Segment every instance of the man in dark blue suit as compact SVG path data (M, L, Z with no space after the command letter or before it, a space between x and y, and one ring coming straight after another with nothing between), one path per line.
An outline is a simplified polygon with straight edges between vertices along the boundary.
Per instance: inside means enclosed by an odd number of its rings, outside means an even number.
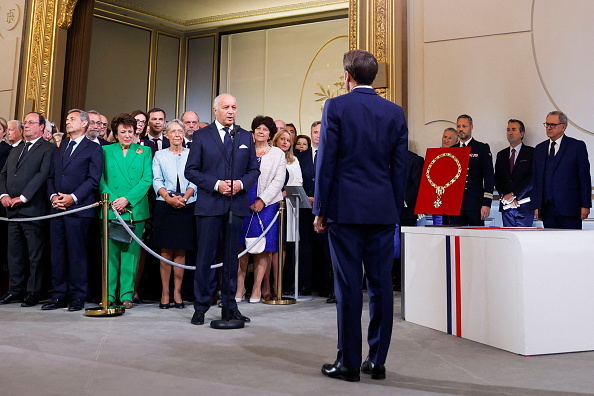
M326 101L323 112L321 136L316 167L316 188L314 206L314 227L319 233L328 228L330 248L334 273L338 329L338 355L334 364L324 364L321 372L329 377L358 382L360 368L374 379L385 379L385 363L391 338L393 319L392 262L394 254L394 230L402 215L406 179L408 134L404 113L401 107L378 96L371 86L378 69L377 61L371 53L361 50L346 52L343 59L345 83L350 93ZM370 324L368 330L369 355L362 365L362 340L361 327L363 266L367 277L367 288L370 299Z
M531 199L532 185L532 165L534 148L523 144L523 140L525 133L525 127L522 121L511 118L508 122L506 134L510 146L498 152L495 165L495 186L501 197L499 210L502 214L503 226L508 227L531 227L533 223L534 213L532 201L519 205L518 201L529 198ZM504 205L510 205L509 209L504 209Z
M465 226L484 226L484 221L490 214L490 210L493 197L494 183L494 171L493 167L492 156L489 145L478 141L472 137L473 125L473 119L468 115L464 114L457 117L457 130L460 141L457 147L470 147L471 151L461 209L459 216L450 216L450 224Z
M214 99L213 107L215 122L204 128L195 131L185 171L185 177L198 187L195 209L197 237L197 252L194 285L195 298L194 306L195 312L190 323L197 325L204 325L204 314L210 307L210 299L216 288L215 270L210 269L215 263L221 235L230 235L229 245L224 246L224 263L223 284L221 289L223 310L229 309L229 318L247 322L251 320L240 313L235 300L238 266L237 249L243 218L250 214L247 191L255 184L260 173L256 156L252 134L234 125L237 110L236 99L231 95L223 94ZM234 151L233 171L231 167L231 152ZM227 294L228 287L227 282L230 277L230 294ZM229 222L230 209L234 214ZM233 195L233 205L231 208L230 199Z
M89 124L89 115L80 109L71 109L66 118L66 130L70 138L63 141L55 153L48 181L48 193L52 206L52 213L68 211L95 203L97 190L103 169L103 154L101 146L88 139L85 134ZM74 214L54 218L50 220L50 233L53 293L50 302L42 306L43 311L67 307L69 311L78 311L83 309L88 292L88 235L91 222L96 215L96 210L91 208Z
M547 116L545 124L546 132L549 139L537 145L534 152L533 169L533 198L536 217L542 219L544 228L582 229L582 220L587 218L590 212L591 204L591 189L590 168L586 146L584 142L565 135L568 120L566 115L560 111L552 111Z

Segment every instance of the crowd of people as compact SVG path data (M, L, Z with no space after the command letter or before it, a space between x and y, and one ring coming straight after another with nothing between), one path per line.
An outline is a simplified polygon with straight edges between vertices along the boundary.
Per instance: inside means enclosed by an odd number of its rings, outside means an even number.
M227 124L228 109L233 107L232 126L237 105L221 107L221 103L236 100L229 95L222 95L214 101L215 120L212 124L201 122L196 111L186 111L180 119L167 120L165 111L159 108L115 115L109 124L107 117L94 110L72 109L67 113L64 133L58 131L55 125L36 112L28 113L23 121L0 119L0 216L10 218L10 222L0 222L0 241L8 271L8 291L0 300L0 304L19 303L26 308L42 303L42 310L66 308L70 311L83 310L86 301L98 302L101 289L101 213L95 208L83 208L98 201L101 193L108 193L112 206L140 239L165 259L181 265L193 265L200 260L199 248L200 242L195 215L209 215L217 212L202 213L198 202L206 203L217 188L201 186L204 170L198 176L186 171L194 142L203 143L198 137L208 135L208 126ZM255 161L255 184L241 188L248 198L237 237L236 254L244 250L246 237L257 237L273 220L284 197L284 186L304 186L304 174L312 184L320 121L313 124L314 138L298 134L295 125L265 116L256 116L252 123L251 133L243 135L252 142ZM142 302L139 290L147 254L118 224L115 214L109 210L108 305L121 304L128 309ZM232 302L248 301L252 303L277 298L279 234L277 221L266 235L264 250L244 255L236 268L237 290ZM184 269L161 261L159 267L161 285L159 309L185 308L182 292ZM300 261L302 282L301 295L311 295L314 276L312 262L317 260L317 246L310 246L310 238L305 237ZM282 256L292 265L291 248L295 238L293 230L293 208L288 200ZM221 292L221 275L208 267L208 283L216 285L214 291L208 291L208 305L216 304ZM325 273L316 288L333 303L329 260L324 266ZM246 277L249 262L253 263L253 280L250 292L246 290ZM31 217L54 215L71 211L67 215L32 221L17 221ZM308 222L303 228L311 234L311 209L301 209ZM292 288L292 268L287 268L286 287ZM240 161L245 144L237 147L236 160ZM217 251L212 259L220 262L221 252ZM226 152L226 143L223 138L219 148ZM313 203L313 185L308 193ZM241 183L242 172L234 175ZM51 287L45 282L44 278L51 278ZM45 301L48 290L52 297ZM224 238L221 233L212 238Z

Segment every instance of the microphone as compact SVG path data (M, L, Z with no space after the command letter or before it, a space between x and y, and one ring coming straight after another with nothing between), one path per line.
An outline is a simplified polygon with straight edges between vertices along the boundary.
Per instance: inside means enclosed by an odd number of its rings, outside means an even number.
M239 125L235 125L233 129L229 130L231 131L229 132L231 137L233 138L236 134L239 131L240 127Z

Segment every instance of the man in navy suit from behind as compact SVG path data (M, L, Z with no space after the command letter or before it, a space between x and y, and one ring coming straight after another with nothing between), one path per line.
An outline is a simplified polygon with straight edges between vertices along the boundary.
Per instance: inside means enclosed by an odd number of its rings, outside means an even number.
M66 130L70 137L56 149L48 181L48 195L52 205L52 214L75 209L89 205L96 201L96 195L103 168L103 152L100 145L88 139L85 134L89 124L89 117L86 112L78 109L71 109L66 118ZM53 294L50 302L42 306L42 310L52 310L68 306L68 311L78 311L83 309L88 292L88 234L92 220L96 215L96 210L92 208L69 215L50 219L50 232Z
M198 187L195 209L197 240L196 268L194 282L195 301L194 306L195 312L191 320L192 324L203 325L206 311L210 308L210 298L216 290L215 270L210 267L215 263L221 235L226 236L230 226L230 239L224 247L224 264L223 283L221 291L223 310L229 309L229 318L249 322L249 318L241 314L234 297L236 292L238 267L237 248L243 220L250 212L247 191L256 183L260 173L256 156L252 134L244 129L238 128L233 140L230 133L236 127L235 120L237 109L236 98L227 94L223 94L214 99L213 110L216 118L214 123L194 132L190 153L186 164L185 177ZM233 146L235 154L233 165L233 184L231 184L231 155ZM233 211L233 219L229 223L229 210ZM230 199L233 195L233 205L231 208ZM230 294L227 294L229 277Z
M547 116L545 124L546 132L549 139L537 145L534 152L533 169L533 191L535 216L542 219L545 228L582 229L582 220L587 218L590 212L591 204L591 189L590 168L586 146L584 142L565 135L568 121L567 117L562 111L552 111Z
M393 319L392 263L394 254L394 230L402 215L407 169L408 131L403 111L401 107L378 96L371 86L378 69L377 61L371 53L361 50L353 50L345 53L343 60L345 82L349 93L326 101L322 119L322 128L316 167L314 213L314 227L318 233L328 229L337 303L338 341L338 354L335 363L322 365L322 373L330 377L350 381L360 381L360 370L376 379L385 379L385 363L391 338ZM369 355L362 364L362 344L361 321L363 299L361 287L364 267L367 278L367 288L370 299L370 324L368 330Z
M531 199L532 187L532 166L534 151L534 147L528 146L523 143L525 132L525 127L522 121L515 119L509 119L506 134L510 146L497 153L495 168L495 186L501 197L500 208L504 227L531 227L534 219L534 211L531 201L519 205L518 201L527 198ZM503 205L509 203L511 207L505 210Z

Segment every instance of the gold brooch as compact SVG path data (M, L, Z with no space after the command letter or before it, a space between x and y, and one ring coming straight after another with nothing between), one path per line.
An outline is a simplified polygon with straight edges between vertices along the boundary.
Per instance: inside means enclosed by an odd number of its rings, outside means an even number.
M434 158L429 164L426 171L426 177L428 181L436 190L437 198L434 202L434 207L437 208L441 206L442 204L441 198L446 188L450 186L460 177L462 169L459 161L455 156L450 153L442 153ZM442 186L436 185L432 180L430 176L430 171L432 167L437 161L444 157L448 157L452 158L455 162L457 166L457 173L449 182Z
M136 153L138 154L142 154L143 153L143 149L139 147L139 148L136 149Z

